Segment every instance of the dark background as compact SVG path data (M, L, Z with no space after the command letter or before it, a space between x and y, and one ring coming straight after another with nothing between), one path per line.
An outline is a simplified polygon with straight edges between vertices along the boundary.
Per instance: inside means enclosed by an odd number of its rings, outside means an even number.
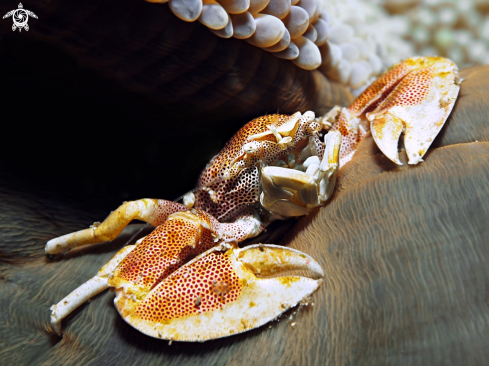
M48 42L44 42L17 31L2 37L0 44L0 77L1 103L0 162L4 168L36 187L59 191L88 201L101 200L105 205L118 206L122 201L147 197L174 199L192 188L200 172L213 155L218 152L228 138L245 120L237 120L233 123L222 125L222 130L218 132L214 129L196 128L197 124L181 129L183 121L165 118L165 106L137 93L131 92L112 80L106 78L77 61L62 49Z
M35 189L42 187L90 201L105 201L104 207L116 207L123 201L145 197L174 199L193 188L199 173L230 137L247 121L267 113L291 113L310 110L323 113L336 104L348 105L352 96L341 86L331 83L319 71L309 72L237 39L220 39L198 22L186 23L174 16L166 4L151 4L144 1L122 0L116 2L92 0L77 2L62 0L41 0L24 6L36 14L39 19L29 18L30 31L12 31L12 18L0 19L0 125L0 164ZM0 3L0 13L4 14L18 4Z

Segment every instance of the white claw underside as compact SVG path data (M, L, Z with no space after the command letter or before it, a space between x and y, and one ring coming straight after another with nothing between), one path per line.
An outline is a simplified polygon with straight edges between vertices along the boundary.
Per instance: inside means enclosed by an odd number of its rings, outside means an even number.
M195 341L202 341L225 337L244 332L261 326L273 320L290 308L295 306L302 300L317 290L321 282L306 278L292 277L294 282L290 284L283 284L277 279L261 279L247 287L246 291L242 296L241 300L223 306L220 310L172 320L169 324L157 326L150 322L146 322L144 330L138 327L140 331L150 336L167 340L184 341L190 342ZM257 305L250 308L251 301Z

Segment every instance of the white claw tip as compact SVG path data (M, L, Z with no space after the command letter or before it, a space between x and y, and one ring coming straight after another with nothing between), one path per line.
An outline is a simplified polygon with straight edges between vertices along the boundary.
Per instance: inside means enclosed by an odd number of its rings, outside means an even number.
M61 322L60 320L56 320L56 318L51 315L51 325L56 334L61 335Z

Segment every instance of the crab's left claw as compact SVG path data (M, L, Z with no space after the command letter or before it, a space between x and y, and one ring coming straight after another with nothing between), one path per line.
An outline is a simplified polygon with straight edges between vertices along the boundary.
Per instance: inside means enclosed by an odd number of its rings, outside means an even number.
M443 126L455 103L460 87L460 83L457 66L449 59L437 57L437 58L418 57L404 61L412 64L414 70L410 71L376 108L366 116L369 121L373 137L381 151L392 161L401 165L398 154L398 142L400 135L404 132L404 145L409 159L408 164L418 164Z
M129 294L119 288L114 302L119 312L126 321L141 332L156 338L179 341L203 341L228 336L258 327L276 318L282 313L310 295L320 286L324 274L319 264L307 255L296 250L280 246L259 244L240 249L225 249L221 246L212 249L195 258L155 286L144 298L139 299L137 294ZM297 269L309 271L315 279L291 275L271 278L258 278L274 276L281 273Z

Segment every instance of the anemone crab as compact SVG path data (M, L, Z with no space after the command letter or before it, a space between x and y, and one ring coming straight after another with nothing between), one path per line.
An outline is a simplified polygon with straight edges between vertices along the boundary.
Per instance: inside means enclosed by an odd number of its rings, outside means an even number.
M268 244L260 244L239 248L238 243L259 234L274 220L305 215L328 200L333 190L338 169L352 158L358 144L369 130L381 151L394 163L401 164L398 154L398 141L402 132L410 165L419 163L445 122L455 103L461 84L456 65L448 59L436 57L414 57L394 66L366 89L348 108L336 107L319 119L311 111L289 115L268 115L254 119L239 130L204 169L194 190L184 196L182 203L156 199L143 199L124 203L101 223L96 223L89 228L50 240L46 246L46 255L53 255L75 247L113 240L135 218L155 226L155 231L133 244L123 247L96 275L52 307L51 322L56 332L61 333L61 320L77 307L98 293L110 287L116 291L115 306L126 322L147 335L171 341L204 341L239 333L261 326L307 298L320 287L323 270L313 258L297 250ZM289 275L285 273L296 269L309 271L312 278Z

